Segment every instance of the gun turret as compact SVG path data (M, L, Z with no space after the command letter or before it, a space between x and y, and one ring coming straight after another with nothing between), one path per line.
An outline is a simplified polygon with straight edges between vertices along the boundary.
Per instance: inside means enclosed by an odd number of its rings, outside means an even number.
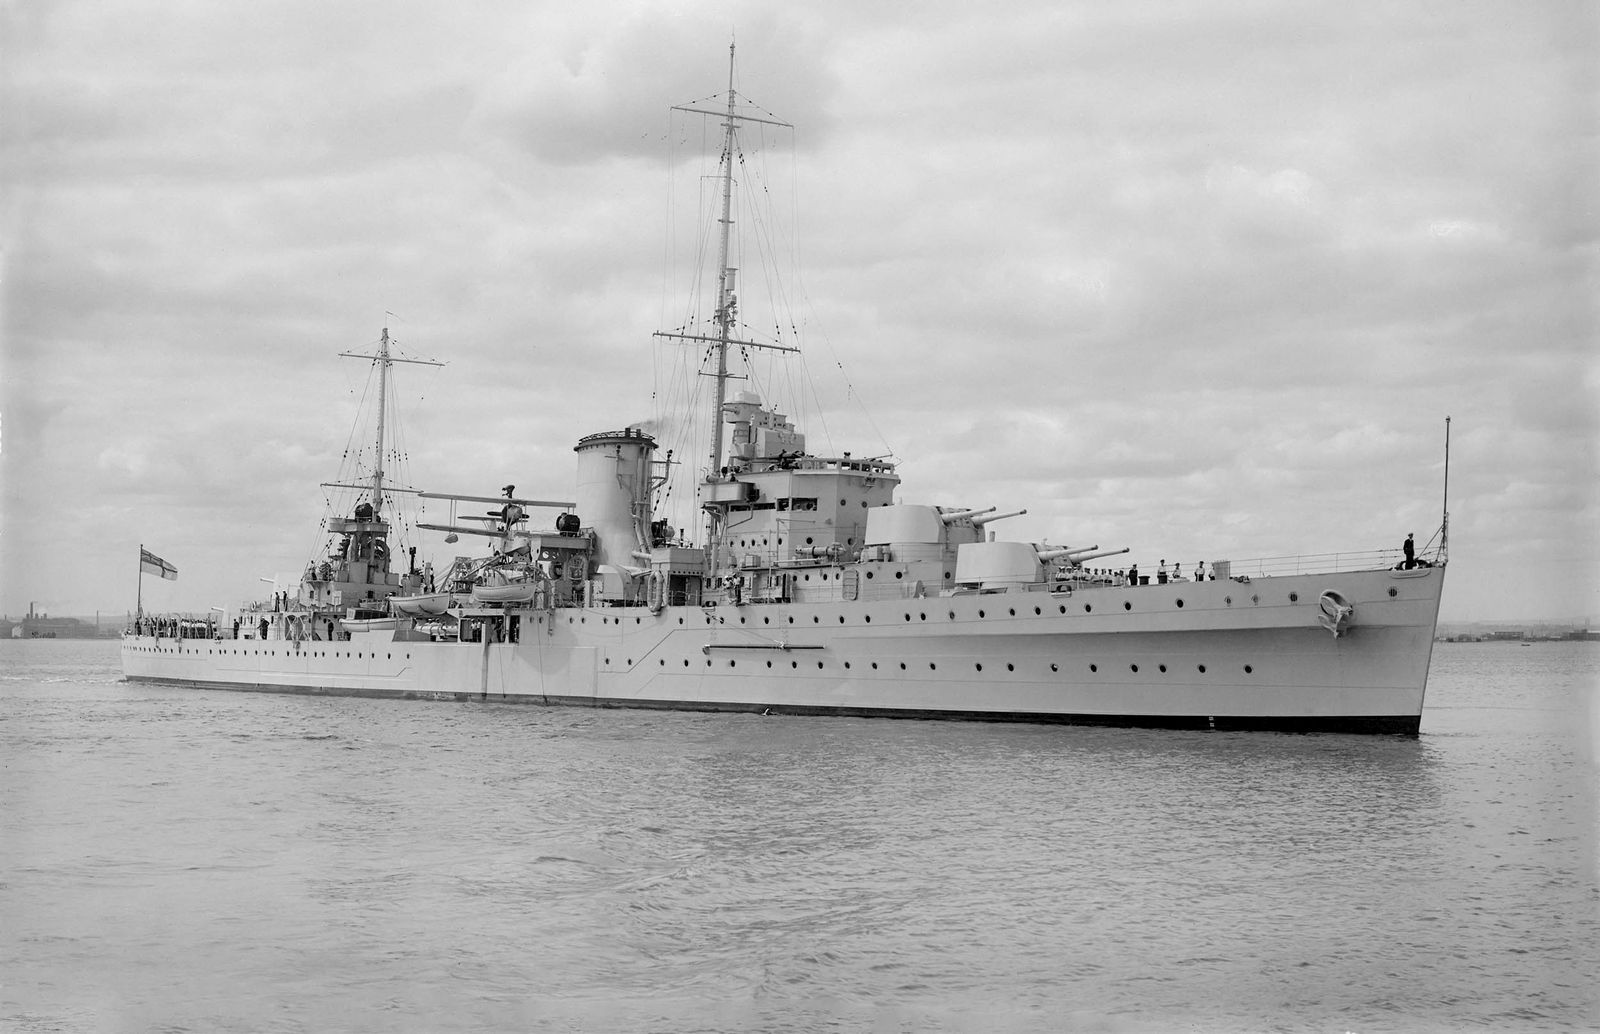
M973 518L972 523L977 526L981 527L991 522L1000 520L1020 515L1025 515L1028 511L1025 509L1014 511L995 514L984 511L984 516ZM989 510L994 510L992 506Z
M991 507L949 512L941 514L940 517L944 524L948 525L960 520L977 517L979 515L990 513L994 511L997 507Z

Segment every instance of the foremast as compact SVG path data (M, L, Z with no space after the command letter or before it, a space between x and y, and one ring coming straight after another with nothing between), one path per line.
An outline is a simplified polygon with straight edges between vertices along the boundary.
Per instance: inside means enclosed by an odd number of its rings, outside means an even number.
M391 527L384 514L386 492L413 490L395 488L386 483L385 459L388 435L388 398L391 366L396 362L439 367L445 364L436 361L393 356L388 328L384 327L375 354L360 352L338 352L338 356L368 360L377 368L378 382L373 470L370 476L350 482L326 482L322 487L360 490L364 495L347 516L329 518L329 534L344 536L323 562L308 569L302 584L302 603L343 607L379 604L383 597L406 587L398 576L391 573L391 554L387 536Z
M370 482L371 497L369 501L374 518L381 517L383 505L384 473L384 457L386 449L386 429L389 370L394 362L405 362L423 365L440 366L444 364L435 361L392 357L389 349L390 339L387 326L382 331L376 355L353 352L339 352L340 357L360 358L372 361L378 367L379 381L377 409L374 469Z

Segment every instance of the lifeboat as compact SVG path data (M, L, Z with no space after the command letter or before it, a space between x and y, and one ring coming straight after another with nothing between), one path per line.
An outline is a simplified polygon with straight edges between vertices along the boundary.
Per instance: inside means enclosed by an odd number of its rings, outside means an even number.
M502 569L485 571L483 582L474 585L471 593L474 600L481 603L524 603L533 600L538 587L537 572L524 569Z
M362 632L383 631L391 631L397 629L401 622L401 618L391 617L355 618L340 619L340 626L345 632L353 634Z
M451 593L432 593L412 596L401 596L391 597L389 601L392 612L401 616L413 617L442 615L448 610L452 602Z
M520 603L532 600L536 591L536 584L530 581L485 585L475 585L472 590L473 600L483 603Z

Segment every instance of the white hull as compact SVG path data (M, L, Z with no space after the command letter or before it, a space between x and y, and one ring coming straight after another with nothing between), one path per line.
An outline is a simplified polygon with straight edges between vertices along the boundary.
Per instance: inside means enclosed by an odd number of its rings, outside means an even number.
M1443 578L1440 567L1078 590L1072 594L1023 591L960 596L710 607L612 607L462 611L465 627L481 616L511 642L407 642L384 630L356 634L348 641L171 640L129 635L122 646L127 678L243 690L685 709L1173 726L1416 733L1419 724ZM1318 622L1320 594L1333 589L1354 605L1354 620L1339 638Z

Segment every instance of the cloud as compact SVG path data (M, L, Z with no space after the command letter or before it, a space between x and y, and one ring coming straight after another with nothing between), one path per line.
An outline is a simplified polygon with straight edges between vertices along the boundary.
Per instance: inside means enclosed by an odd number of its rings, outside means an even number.
M901 456L905 499L1030 508L1006 532L1196 557L1391 545L1439 520L1442 416L1456 417L1451 489L1461 565L1446 594L1445 615L1490 617L1502 605L1563 617L1595 581L1596 295L1595 14L1581 4L1474 13L1411 3L1357 11L1243 2L1176 11L1167 6L971 5L486 4L470 18L424 5L271 3L250 8L119 1L8 9L1 158L6 246L0 312L4 609L16 610L57 584L99 585L143 537L185 570L178 590L207 605L253 590L258 566L297 571L315 545L320 482L333 476L368 370L337 352L362 349L386 324L405 349L450 365L398 371L407 448L416 480L455 492L514 483L542 496L569 494L575 438L705 396L705 381L650 333L708 313L683 295L716 259L696 217L714 209L702 144L718 144L717 118L669 113L669 105L720 106L730 32L739 42L738 90L755 108L796 127L745 134L746 168L766 177L737 210L741 304L751 334L795 336L808 350L795 364L759 357L752 384L787 407L820 450ZM1507 593L1527 574L1525 547L1572 558L1571 591ZM704 461L689 417L662 426L662 441L690 473ZM59 499L93 515L94 542L60 549ZM799 268L769 283L759 254ZM84 593L79 610L115 606ZM769 294L793 314L766 315Z

